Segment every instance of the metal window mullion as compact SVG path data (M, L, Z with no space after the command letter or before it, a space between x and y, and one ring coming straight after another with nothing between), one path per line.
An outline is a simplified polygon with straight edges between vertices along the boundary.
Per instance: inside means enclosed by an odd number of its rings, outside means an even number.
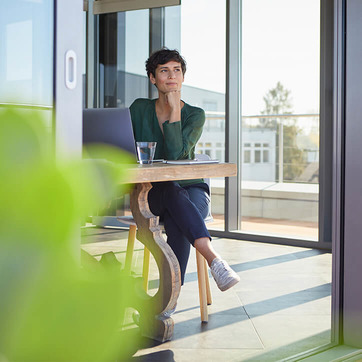
M227 26L226 33L226 62L227 66L226 73L226 103L225 116L226 125L225 140L226 150L225 158L226 162L236 163L238 166L238 177L226 178L225 183L225 231L238 230L241 218L240 213L241 207L240 203L241 199L241 175L240 162L241 156L240 139L241 135L240 131L241 127L241 0L227 0L227 17L226 22Z
M165 44L165 8L154 8L149 10L149 54L151 54L155 51L162 48ZM158 94L157 90L154 85L149 82L149 98L157 98Z
M344 277L343 272L343 213L344 209L343 192L343 181L344 167L343 163L344 153L344 109L345 75L344 71L345 67L345 18L344 0L334 0L333 4L334 8L334 25L333 34L334 38L333 59L333 73L334 77L333 82L333 145L332 192L332 293L332 304L331 337L332 342L337 343L343 343L342 318L341 312L343 307L343 281Z
M98 49L99 45L99 20L98 22L99 16L93 15L93 0L89 0L88 7L87 15L86 38L86 104L86 108L99 108L99 53Z
M63 0L54 2L54 72L53 76L54 82L54 107L55 125L54 129L55 133L55 153L57 160L69 159L76 160L80 160L82 156L82 81L81 62L83 51L83 6L82 2L73 2L73 0ZM68 244L71 248L73 254L79 261L80 255L80 236L79 225L75 222L69 233ZM67 66L73 67L73 76L71 82L67 73Z
M333 118L333 43L333 3L329 0L321 0L321 23L320 30L321 34L320 73L320 142L319 165L319 234L318 241L331 242L332 238L332 230L331 226L332 222L332 165L333 161L332 157L333 153L333 129L331 121Z

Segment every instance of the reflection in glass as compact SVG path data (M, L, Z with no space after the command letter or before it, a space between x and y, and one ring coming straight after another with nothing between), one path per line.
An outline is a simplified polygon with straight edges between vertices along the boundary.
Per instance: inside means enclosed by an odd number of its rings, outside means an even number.
M99 85L95 84L95 91L98 96L99 108L116 107L121 108L130 106L136 98L148 98L148 93L149 81L145 69L145 62L149 55L149 9L106 14L97 16L99 21L99 57L95 56L95 63L98 68L99 74ZM113 200L111 204L108 208L99 211L97 215L121 215L130 214L130 207L129 194Z
M0 103L11 103L49 106L53 106L53 1L35 1L13 0L8 2L1 8L0 16Z
M203 0L183 0L180 7L174 7L166 8L165 35L165 46L178 49L187 61L187 70L182 91L182 99L189 104L198 106L204 109L206 113L206 120L202 136L196 148L196 152L206 154L221 161L225 161L225 61L226 47L225 43L226 35L226 0L211 1ZM208 224L209 229L219 229L224 230L224 199L225 183L224 179L213 179L211 180L212 198L212 213L215 220L215 224ZM199 16L205 14L207 8L207 16Z
M241 166L242 174L241 231L255 234L274 235L316 241L318 237L319 137L319 74L320 2L313 0L300 0L291 2L287 0L243 0L242 6L242 145L243 160Z
M99 71L100 78L99 101L100 107L129 107L135 99L141 97L148 98L148 79L145 70L145 61L148 57L149 47L149 10L137 10L133 11L99 15L100 32Z

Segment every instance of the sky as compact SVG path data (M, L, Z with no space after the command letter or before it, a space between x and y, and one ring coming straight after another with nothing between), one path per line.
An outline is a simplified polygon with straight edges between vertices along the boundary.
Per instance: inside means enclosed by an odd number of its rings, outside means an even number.
M242 115L252 115L259 114L264 107L263 96L280 81L291 92L294 113L319 113L319 52L320 0L242 0ZM188 68L185 83L194 86L219 92L225 92L225 16L225 0L182 0L181 11L181 51L188 63Z

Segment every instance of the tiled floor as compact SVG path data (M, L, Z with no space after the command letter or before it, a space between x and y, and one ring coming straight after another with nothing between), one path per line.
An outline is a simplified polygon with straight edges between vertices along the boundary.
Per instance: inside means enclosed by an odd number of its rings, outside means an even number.
M200 324L198 292L195 257L193 249L190 258L185 284L182 288L174 318L175 324L174 335L171 341L161 344L144 339L141 347L131 361L198 361L202 360L217 361L275 361L330 342L331 309L331 254L319 250L225 239L214 239L213 243L215 248L240 276L241 282L230 290L223 293L218 290L215 283L211 281L213 303L209 308L209 323ZM124 260L127 232L109 229L84 228L83 248L95 256L111 250L115 252L120 261ZM143 255L141 243L136 243L136 251L134 261L134 270L140 273ZM155 264L151 264L150 288L157 286L157 272Z

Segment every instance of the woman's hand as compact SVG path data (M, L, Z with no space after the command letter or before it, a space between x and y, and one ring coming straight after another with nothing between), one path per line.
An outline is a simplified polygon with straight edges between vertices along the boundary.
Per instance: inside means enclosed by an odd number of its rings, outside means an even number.
M169 122L171 123L176 122L181 120L181 92L178 90L174 90L176 91L172 91L165 94L167 104L168 104L171 110L171 111Z
M165 94L167 104L170 106L171 110L176 109L181 107L180 103L181 97L181 92L178 90L174 90L176 91L171 91Z

